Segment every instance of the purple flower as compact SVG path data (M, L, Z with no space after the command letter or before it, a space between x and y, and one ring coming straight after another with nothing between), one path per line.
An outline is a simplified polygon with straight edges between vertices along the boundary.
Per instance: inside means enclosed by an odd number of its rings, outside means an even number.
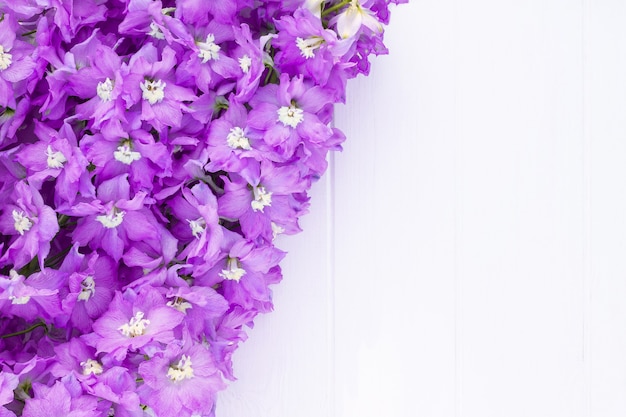
M86 269L72 273L69 277L69 293L63 301L63 309L70 312L70 323L78 329L84 332L90 332L93 321L99 318L108 308L117 287L117 282L115 278L117 274L117 265L111 258L105 255L100 256L94 252L86 260Z
M91 417L97 406L97 399L94 397L83 395L77 392L71 392L63 382L57 380L51 388L38 383L33 384L34 397L26 401L22 417Z
M69 125L64 124L58 132L41 123L36 123L35 132L41 141L20 148L15 159L26 168L28 182L39 190L43 186L43 182L50 178L56 178L55 185L55 206L61 209L74 203L79 194L84 197L95 196L95 191L87 171L88 162L78 146L74 132Z
M313 15L309 10L301 8L294 12L293 16L287 15L276 22L278 31L278 35L272 41L272 45L279 49L274 61L280 70L294 76L302 74L311 78L319 85L325 86L336 64L340 62L340 57L345 54L350 45L348 41L339 41L335 32L322 26L322 22L320 18Z
M7 107L16 108L16 102L15 98L22 94L19 89L14 89L15 84L24 81L32 74L35 67L35 63L31 57L34 47L28 43L18 39L17 38L18 25L13 14L3 14L3 18L0 22L0 107Z
M117 292L107 312L93 324L94 333L84 336L86 342L96 348L98 352L108 353L118 360L124 359L129 351L135 351L139 349L149 355L162 344L167 344L175 340L174 328L178 326L184 318L184 314L172 307L166 305L165 298L155 289L146 286L139 295L128 289L124 294Z
M225 299L212 288L204 286L181 287L169 290L167 294L168 301L168 305L172 306L185 314L184 322L189 332L195 340L201 340L202 331L205 331L205 326L212 327L214 320L218 318L228 310L230 304Z
M109 369L97 377L95 383L85 390L90 394L96 396L101 400L98 408L104 412L103 416L112 414L121 417L144 417L145 415L140 405L139 397L135 391L137 388L136 379L126 367L118 366Z
M43 269L44 261L50 250L50 242L59 230L58 224L55 212L52 208L44 204L41 194L32 186L22 181L15 184L15 188L10 202L0 209L0 232L5 235L13 236L8 247L0 259L0 265L11 265L15 268L21 268L37 256L41 270Z
M82 216L72 234L73 241L83 246L89 245L93 250L101 248L117 262L122 257L124 250L130 246L132 242L140 242L146 240L160 240L158 230L154 225L156 221L150 212L145 208L144 203L147 199L145 192L141 191L135 194L132 199L129 198L130 188L126 174L103 182L98 188L97 195L99 199L88 202L79 203L67 211L67 215Z
M13 391L16 389L19 384L19 380L18 376L8 372L0 372L0 408L5 405L13 401L14 397Z
M181 125L183 111L188 111L187 103L195 100L196 96L190 89L178 86L172 70L177 64L177 57L175 51L168 46L164 47L159 61L157 49L150 43L145 45L142 49L132 56L124 73L125 80L123 97L128 108L135 104L139 104L141 108L141 118L154 126L158 131L167 126L177 127Z
M332 137L333 133L323 113L330 99L330 92L318 86L308 86L301 75L290 80L288 74L282 74L279 85L269 85L259 89L258 93L251 102L253 108L248 117L248 125L253 128L264 132L264 139L268 145L276 147L284 158L288 159L293 155L297 147L305 141L313 143L322 143ZM323 119L318 118L318 114L323 115Z
M263 142L261 133L247 127L247 111L243 105L235 101L230 103L228 109L220 118L213 121L210 125L207 138L209 162L205 168L213 173L222 170L229 172L238 172L247 167L251 157L259 162L265 158L272 158L272 150ZM276 160L281 157L275 156Z
M235 177L225 182L225 193L219 200L219 215L228 218L239 219L244 235L249 239L254 240L260 236L269 241L273 240L275 232L297 222L297 218L306 210L306 204L295 199L294 194L301 192L306 188L307 182L301 178L300 173L297 167L288 165L278 167L269 162L265 161L256 169L252 169L242 172L243 177Z
M238 62L241 73L237 79L235 99L241 102L245 102L251 99L259 86L263 72L265 68L263 62L263 54L259 40L253 39L249 26L243 23L240 28L234 27L234 36L238 46L232 50L232 55Z
M124 109L124 101L120 98L123 90L123 77L121 71L121 59L112 48L105 45L100 45L95 48L94 56L90 56L90 66L82 68L72 76L69 82L71 90L79 97L88 100L76 107L76 115L81 118L93 120L93 126L97 128L106 120L113 119L125 121Z
M134 117L129 124L121 124L118 120L105 122L102 131L92 136L85 136L81 142L81 148L85 150L86 158L95 166L94 173L99 183L126 174L134 192L151 190L157 181L156 179L171 175L171 160L167 147L162 143L156 142L152 134L143 129L139 117Z
M222 229L218 222L217 207L217 200L207 185L199 182L190 189L183 188L181 194L176 196L169 204L174 215L172 230L174 234L185 247L178 255L179 259L186 259L188 263L195 264L200 268L205 268L214 264L220 251L220 244L223 236Z
M149 360L139 365L139 372L145 383L137 388L141 401L153 409L157 417L176 416L190 417L194 415L206 415L212 411L215 400L215 393L226 387L215 365L210 352L205 346L197 344L192 345L188 344L182 348L175 344L170 344L164 352L159 352Z
M181 67L178 73L181 78L195 80L195 84L200 91L207 93L214 89L225 79L235 79L242 74L239 62L222 51L224 44L235 39L233 28L229 25L224 25L212 20L208 25L196 27L192 30L194 42L189 45L189 49L181 63Z

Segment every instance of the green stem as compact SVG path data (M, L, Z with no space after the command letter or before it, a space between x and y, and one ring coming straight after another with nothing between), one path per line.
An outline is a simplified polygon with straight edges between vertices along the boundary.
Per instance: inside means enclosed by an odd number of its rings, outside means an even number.
M62 250L62 251L47 259L44 264L45 267L51 267L64 258L70 251L72 247L70 245Z
M274 70L274 68L269 66L267 67L268 71L265 78L263 85L268 85L272 77Z
M0 339L3 339L21 335L26 334L34 330L39 327L46 327L46 325L44 322L40 322L33 325L26 329L12 333L3 335L0 336Z
M322 11L322 17L324 17L333 12L340 9L345 6L351 2L351 0L344 0L339 3L329 8Z

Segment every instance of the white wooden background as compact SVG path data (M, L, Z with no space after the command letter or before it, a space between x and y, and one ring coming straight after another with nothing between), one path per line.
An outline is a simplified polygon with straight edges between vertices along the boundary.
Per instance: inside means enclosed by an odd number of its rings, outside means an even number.
M217 417L609 417L626 416L626 0L415 0L395 8L385 37L391 54L374 60L371 76L350 82L348 104L337 109L336 124L349 136L343 153L333 156L331 171L313 190L312 212L302 221L304 233L279 242L289 253L284 265L284 282L275 288L276 312L259 318L250 338L235 355L237 380L220 396Z

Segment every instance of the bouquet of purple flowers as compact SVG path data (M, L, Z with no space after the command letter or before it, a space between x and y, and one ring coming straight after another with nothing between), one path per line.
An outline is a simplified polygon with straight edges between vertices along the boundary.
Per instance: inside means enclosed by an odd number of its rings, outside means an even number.
M389 0L0 0L0 331L0 417L97 416L214 416L216 395L233 376L231 357L256 315L272 310L271 285L281 281L280 260L286 255L273 244L277 235L299 233L298 218L307 212L310 186L326 171L328 150L339 150L345 136L330 125L334 104L344 101L347 80L369 71L368 55L386 53L382 29L389 19Z

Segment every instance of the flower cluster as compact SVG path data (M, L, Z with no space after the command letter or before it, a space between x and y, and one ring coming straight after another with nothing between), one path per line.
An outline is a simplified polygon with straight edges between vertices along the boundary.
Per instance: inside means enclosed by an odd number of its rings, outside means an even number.
M389 20L389 0L0 0L0 315L0 417L87 416L214 416L216 394L233 375L230 358L258 314L272 310L271 285L281 281L280 260L286 255L273 244L278 235L299 233L298 219L307 212L310 186L325 172L327 151L339 149L345 136L330 124L335 103L343 102L347 80L369 71L368 56L387 52L383 44L383 27Z

